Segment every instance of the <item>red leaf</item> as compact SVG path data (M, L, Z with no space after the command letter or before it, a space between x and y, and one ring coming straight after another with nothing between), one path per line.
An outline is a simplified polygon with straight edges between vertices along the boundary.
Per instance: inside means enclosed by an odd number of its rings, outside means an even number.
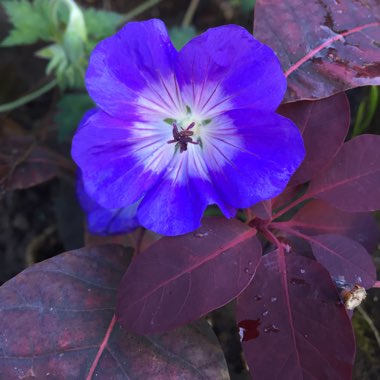
M301 191L302 189L302 185L300 186L287 186L284 191L272 200L272 209L275 210L282 208L291 202L295 200Z
M14 137L1 140L0 157L0 188L7 191L28 188L50 180L58 174L60 165L70 169L74 167L62 157L46 147L40 146L31 138L25 136L19 137Z
M82 249L65 253L31 267L3 285L0 289L0 379L19 379L24 378L66 380L73 379L167 380L188 379L228 379L228 373L220 346L207 323L188 326L163 335L148 338L129 334L118 325L113 317L116 295L116 289L131 257L126 250L118 246L103 246Z
M344 92L326 99L316 101L305 101L286 104L281 106L278 111L282 115L293 120L302 133L307 155L301 165L291 179L290 186L307 182L312 178L335 156L342 145L348 132L350 121L350 111L348 99Z
M323 379L346 380L350 378L355 351L354 338L349 318L344 308L338 301L338 294L328 272L318 263L304 257L291 254L285 257L275 251L263 257L254 279L248 288L238 297L237 312L238 320L259 320L258 338L242 342L244 352L253 377L261 380L284 379L300 380Z
M310 237L308 240L311 246L313 252L316 258L330 273L334 279L352 285L358 284L365 288L371 288L376 280L376 270L371 257L363 246L353 240L346 237L332 234L328 234Z
M361 135L344 144L342 148L337 155L319 177L312 180L307 191L308 196L322 199L340 210L351 212L360 212L380 210L380 202L380 136L374 135Z
M263 220L270 220L272 216L272 205L271 200L266 200L258 203L251 207L250 209L253 214L259 218Z
M302 207L290 221L285 222L286 227L294 228L307 235L334 234L343 235L357 241L361 244L371 253L375 250L379 241L379 230L376 221L372 215L368 213L349 213L333 208L323 201L317 200L313 200Z
M165 331L199 318L210 311L224 305L236 297L248 286L254 275L261 256L261 246L255 235L256 231L236 220L228 220L220 218L204 218L202 227L193 233L175 237L164 237L134 259L123 278L118 294L117 316L122 325L131 330L140 334L149 334Z
M286 101L292 101L304 99L316 99L330 96L336 93L360 86L380 84L380 68L378 44L380 40L379 26L380 10L380 4L378 0L351 0L339 1L321 0L317 1L301 0L258 0L255 7L254 34L258 39L267 44L276 52L288 77L288 89Z

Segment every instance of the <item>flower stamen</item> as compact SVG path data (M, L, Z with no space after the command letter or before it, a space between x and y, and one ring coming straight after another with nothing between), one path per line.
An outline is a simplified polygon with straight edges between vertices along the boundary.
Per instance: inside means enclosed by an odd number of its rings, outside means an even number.
M175 145L180 147L180 153L187 151L187 147L188 143L195 144L199 144L199 142L195 141L193 141L191 136L195 135L194 134L194 132L190 130L195 126L195 122L192 122L185 130L181 126L181 130L179 130L177 125L173 122L173 130L172 132L173 136L173 140L170 140L167 142L168 144L175 143L177 144Z

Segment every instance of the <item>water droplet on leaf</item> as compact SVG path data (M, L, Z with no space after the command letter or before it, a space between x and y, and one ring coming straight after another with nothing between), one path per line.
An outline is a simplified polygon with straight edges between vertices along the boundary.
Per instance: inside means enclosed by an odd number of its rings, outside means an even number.
M281 330L273 324L272 324L270 325L269 325L264 328L264 332L267 333L277 333Z
M198 233L194 233L194 236L198 238L202 238L208 236L208 232L196 232Z

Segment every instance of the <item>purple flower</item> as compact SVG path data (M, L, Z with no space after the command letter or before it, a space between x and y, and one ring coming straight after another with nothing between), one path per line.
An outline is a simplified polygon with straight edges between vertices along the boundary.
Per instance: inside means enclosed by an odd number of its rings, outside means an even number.
M77 182L77 194L81 205L87 216L87 226L90 232L99 235L108 235L131 232L140 226L139 225L136 214L137 209L139 202L137 202L127 207L116 209L105 209L92 200L86 192L83 183L81 175L79 175Z
M205 208L210 204L218 205L227 218L234 216L237 208L244 208L277 195L282 191L304 157L303 142L297 127L289 120L275 113L286 89L286 81L277 58L272 50L258 41L240 26L230 25L210 29L192 40L178 52L173 46L163 23L157 19L144 22L131 22L116 34L98 44L92 54L86 76L86 84L90 95L98 106L98 110L87 118L74 137L72 153L74 159L81 169L86 190L97 203L108 209L122 208L141 200L137 210L138 220L144 227L165 235L175 235L190 232L198 227Z

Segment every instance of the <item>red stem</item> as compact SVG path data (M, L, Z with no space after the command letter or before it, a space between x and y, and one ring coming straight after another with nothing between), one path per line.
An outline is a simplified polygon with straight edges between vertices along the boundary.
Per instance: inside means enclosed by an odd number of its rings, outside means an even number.
M93 376L102 354L107 345L110 335L116 322L116 317L114 314L105 335L100 345L99 349L93 362L91 366L88 374L86 378L86 380L91 380Z
M316 55L317 53L333 43L338 40L340 40L344 37L370 27L375 27L380 25L380 22L374 22L372 23L366 24L352 29L345 32L337 35L327 40L316 48L312 50L302 58L293 65L285 72L285 76L287 77L299 68L303 64Z
M300 197L275 214L274 216L273 214L272 220L274 220L278 218L297 205L308 199L310 197L309 194L305 194Z
M135 251L134 256L138 256L141 252L141 249L144 238L146 231L146 229L142 227L141 226L141 231L140 229L139 234L136 240L136 247Z
M276 245L278 249L280 255L283 256L284 254L284 249L281 243L277 238L269 229L265 228L260 231L267 239L269 241Z
M285 254L283 246L277 238L271 231L267 229L260 230L263 234L269 241L274 242L278 249L279 254L278 257L278 264L281 275L281 280L285 295L285 299L287 306L287 312L291 329L294 347L297 347L296 339L295 334L295 329L293 321L293 316L291 310L292 310L290 302L290 296L288 286L286 265ZM298 350L296 350L297 355L296 356L299 363L301 362L299 355Z
M287 231L292 228L289 226L292 226L293 222L293 220L288 220L290 221L278 222L272 222L268 225L273 229L277 229L280 230Z
M251 209L250 208L246 208L248 209L245 209L246 213L246 222L244 223L248 224L253 218L253 214Z
M296 230L291 228L292 227L288 227L287 228L288 224L287 222L278 222L276 223L272 223L271 222L270 227L278 229L289 233L295 236L297 236L307 241L311 241L315 242L317 241L310 236L304 234Z

